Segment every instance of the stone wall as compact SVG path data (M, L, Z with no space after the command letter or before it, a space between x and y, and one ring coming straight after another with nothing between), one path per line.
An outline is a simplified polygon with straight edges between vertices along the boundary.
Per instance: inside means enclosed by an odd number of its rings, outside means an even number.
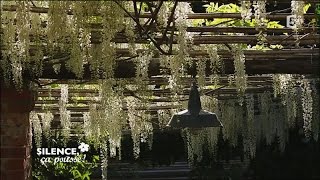
M1 152L1 175L0 180L23 180L32 179L31 174L31 158L30 154L31 150L31 126L29 120L29 112L32 110L34 102L34 97L32 92L28 90L17 91L13 88L9 88L1 87L1 120L0 118L1 125L0 129L1 137L1 146L0 144Z

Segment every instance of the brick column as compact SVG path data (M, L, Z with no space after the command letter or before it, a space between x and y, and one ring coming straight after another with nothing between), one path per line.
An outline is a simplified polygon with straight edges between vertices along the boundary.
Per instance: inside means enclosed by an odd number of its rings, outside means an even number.
M0 129L1 135L1 146L0 144L1 152L1 175L0 180L27 180L32 179L31 174L31 159L30 155L31 149L31 142L29 117L29 113L32 109L34 104L34 97L32 92L28 90L22 90L19 92L13 88L7 88L1 86L1 117L0 121L1 125Z

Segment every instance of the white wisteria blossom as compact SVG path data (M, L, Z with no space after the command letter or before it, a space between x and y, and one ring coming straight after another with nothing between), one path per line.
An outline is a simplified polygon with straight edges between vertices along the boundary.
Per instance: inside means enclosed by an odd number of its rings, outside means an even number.
M303 78L301 81L301 84L300 84L302 92L302 99L301 97L303 112L303 118L304 122L303 126L305 134L305 136L309 139L312 134L312 116L313 116L312 112L313 108L313 104L312 91L310 83L308 79Z
M241 4L240 8L241 16L243 20L251 20L252 12L252 10L251 5L252 5L250 0L241 0Z
M304 10L305 2L302 0L292 0L291 3L291 11L293 16L294 14L294 29L297 30L301 28L302 26L303 28L304 18Z
M59 101L59 105L60 119L61 127L63 128L62 132L64 139L65 144L69 138L70 134L71 122L71 113L68 109L67 111L68 97L68 84L61 84L61 96Z
M54 118L53 114L49 111L48 111L44 113L39 113L40 117L41 117L42 127L42 131L45 138L48 139L50 138L51 124L51 123Z
M246 124L245 126L246 130L244 133L244 146L245 150L249 155L252 159L255 155L256 151L256 130L254 112L254 98L253 94L250 94L246 96L246 111L247 109L246 116L246 120L247 118Z
M266 0L260 0L256 1L253 1L254 13L255 20L259 28L260 27L265 27L266 25L266 14L267 16L266 9Z
M42 141L42 132L41 123L37 113L33 111L31 111L29 115L30 121L32 124L33 131L34 133L35 143L37 147L41 147Z
M245 68L245 56L243 51L241 47L241 45L237 45L232 49L232 53L234 60L235 74L234 72L235 84L238 92L239 98L239 102L241 106L242 104L244 99L243 98L245 91L247 87L247 76Z

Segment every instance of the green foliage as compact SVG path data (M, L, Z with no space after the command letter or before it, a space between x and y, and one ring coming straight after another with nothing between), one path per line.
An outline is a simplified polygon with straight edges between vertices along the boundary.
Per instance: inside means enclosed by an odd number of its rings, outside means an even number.
M141 7L142 12L147 12L148 10L149 12L147 3L143 2L137 4L137 9L141 9L139 8Z
M204 22L206 26L214 26L223 25L235 27L256 27L257 25L256 21L255 19L249 20L245 20L226 18L216 18L212 20L202 20L198 19L193 22L193 25L202 25ZM228 4L219 5L218 3L210 3L210 5L204 5L205 8L206 6L206 12L209 13L239 13L241 8L237 5L232 3ZM278 23L280 22L278 21L272 21L266 20L267 28L281 28L285 27ZM306 8L307 11L310 6L306 5L305 10Z
M304 13L306 13L311 6L311 4L309 3L305 5L303 9Z
M206 12L210 13L214 12L231 13L236 13L240 12L240 7L235 4L232 3L224 5L219 6L218 3L210 3L210 5L204 5L205 8L206 6Z
M49 86L53 89L60 88L60 85L58 84L52 84Z
M280 23L279 25L279 21L269 21L267 25L267 28L283 28L284 26L283 27Z
M89 16L87 20L87 23L96 24L102 23L103 20L101 16Z
M317 15L320 15L320 3L318 4L317 4L315 12Z
M218 3L210 3L210 5L206 5L203 7L206 7L206 12L209 13L236 13L240 12L240 7L234 4L228 4L219 6ZM212 21L205 20L206 25L209 26L214 26L222 24L233 25L231 26L236 25L241 26L240 21L241 20L236 20L228 18L216 18Z
M255 19L247 20L238 19L224 18L215 18L213 19L198 19L193 21L193 25L196 26L216 26L241 27L258 27L258 24ZM238 13L240 12L240 8L238 5L234 4L226 4L220 5L217 3L210 3L210 5L205 5L207 14L208 13ZM262 30L261 28L259 34L257 34L257 38L259 42L256 46L251 47L248 49L261 50L280 49L284 48L283 47L279 45L275 45L265 46L267 45L263 42L267 42L266 41L263 28ZM280 24L280 21L276 21L264 20L266 25L267 25L266 28L284 28L284 26ZM306 12L310 6L306 4L305 8ZM247 49L247 45L243 45L243 49Z
M318 4L317 5L315 11L315 13L317 17L317 22L318 22L317 26L320 27L320 3Z

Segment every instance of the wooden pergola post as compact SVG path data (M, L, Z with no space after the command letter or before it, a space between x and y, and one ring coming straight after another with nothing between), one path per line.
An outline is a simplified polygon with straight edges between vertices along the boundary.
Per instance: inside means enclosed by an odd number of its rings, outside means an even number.
M1 127L0 131L1 133L1 146L0 144L1 152L1 175L0 180L27 180L32 179L31 172L31 125L29 119L29 113L32 109L34 105L34 93L29 90L24 90L18 91L13 87L4 87L2 82L0 91L1 97L1 121L0 119Z

